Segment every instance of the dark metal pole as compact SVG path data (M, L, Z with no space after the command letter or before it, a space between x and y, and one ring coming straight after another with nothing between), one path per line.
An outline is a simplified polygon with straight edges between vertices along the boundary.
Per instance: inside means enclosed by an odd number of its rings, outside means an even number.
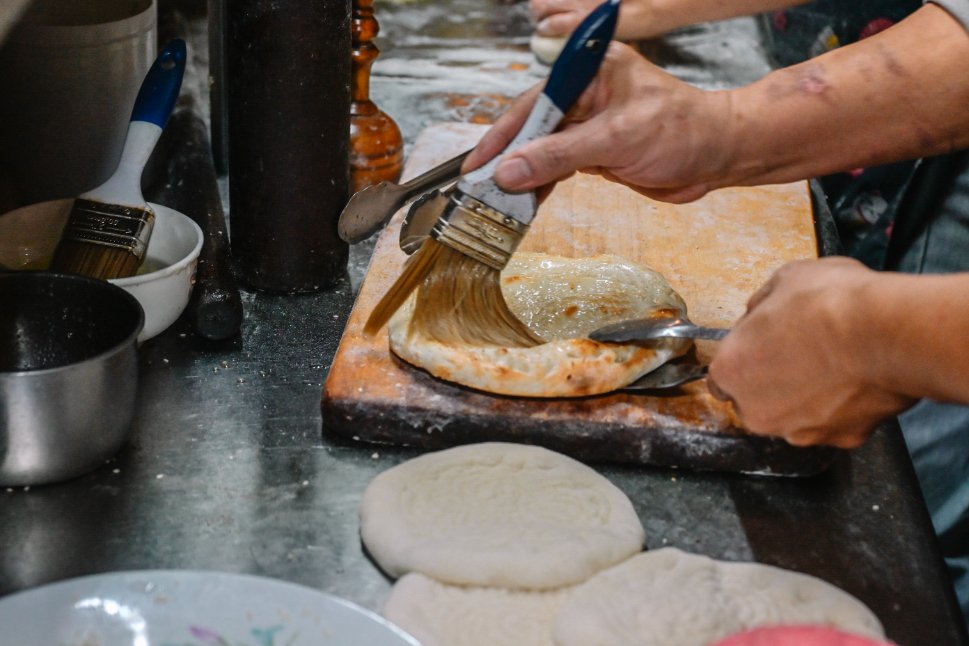
M348 197L349 168L348 155L350 86L350 0L226 0L226 32L225 37L230 199L230 237L241 280L252 287L269 291L308 292L329 286L345 274L349 248L337 235L337 219Z

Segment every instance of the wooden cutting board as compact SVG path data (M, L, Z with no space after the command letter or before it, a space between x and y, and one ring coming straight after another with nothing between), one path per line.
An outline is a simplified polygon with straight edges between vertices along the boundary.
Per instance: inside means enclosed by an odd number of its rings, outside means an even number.
M586 460L788 475L809 475L823 470L835 453L829 449L799 449L779 440L756 437L745 432L730 406L711 397L703 380L661 395L619 394L564 400L513 398L485 394L439 380L399 360L389 352L386 331L368 339L361 332L370 311L400 273L405 256L397 244L404 209L382 231L324 387L322 405L324 432L355 440L433 449L480 441L511 441L538 444ZM692 320L703 325L728 326L744 312L748 297L781 265L791 260L816 257L818 246L807 183L719 190L692 204L672 205L652 201L628 189L595 176L578 175L558 185L542 207L520 249L573 257L608 253L641 262L661 272L685 300ZM432 125L419 136L405 166L404 181L472 146L487 127L457 123ZM707 363L717 346L710 342L698 344L698 358Z

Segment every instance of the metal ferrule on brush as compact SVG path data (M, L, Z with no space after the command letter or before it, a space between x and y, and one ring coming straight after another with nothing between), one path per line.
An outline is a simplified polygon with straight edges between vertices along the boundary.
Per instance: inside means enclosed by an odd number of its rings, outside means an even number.
M449 196L448 205L432 227L430 234L436 240L496 270L502 270L506 265L528 230L529 226L492 208L480 201L456 189Z
M154 223L154 213L148 209L92 201L79 198L75 200L71 217L62 235L62 239L94 244L127 250L138 258L144 258Z

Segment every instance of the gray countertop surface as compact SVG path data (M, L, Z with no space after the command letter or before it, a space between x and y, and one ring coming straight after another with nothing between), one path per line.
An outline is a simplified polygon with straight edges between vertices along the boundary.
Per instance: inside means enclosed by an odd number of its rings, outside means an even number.
M84 574L124 570L169 568L243 572L298 582L379 610L392 584L363 553L358 534L357 509L365 486L375 475L415 454L408 450L348 443L327 437L320 418L320 393L372 248L371 241L353 247L347 274L334 288L305 296L244 292L245 317L241 337L218 345L197 339L184 319L140 348L139 405L131 440L116 457L95 472L60 485L0 490L0 595ZM630 496L646 529L648 547L672 546L730 560L756 560L818 575L856 595L879 615L890 637L905 646L965 644L967 640L903 442L894 424L881 428L866 446L839 459L826 474L806 481L605 465L594 466ZM525 5L473 0L377 4L382 53L375 67L372 98L400 123L408 146L422 128L435 121L467 120L469 107L448 104L447 93L512 95L539 80L545 72L526 51L529 30ZM708 88L750 82L768 70L754 22L749 20L695 28L643 47L681 77Z

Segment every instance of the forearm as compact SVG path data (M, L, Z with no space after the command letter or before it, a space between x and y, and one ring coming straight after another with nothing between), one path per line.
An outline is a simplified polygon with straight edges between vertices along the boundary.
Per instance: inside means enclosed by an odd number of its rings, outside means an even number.
M943 153L969 146L969 77L965 72L965 61L969 60L969 34L956 19L939 7L930 3L897 25L881 33L806 62L773 72L755 84L729 92L731 128L726 141L730 158L718 185L750 185L785 182L854 168Z
M886 273L879 275L853 302L849 323L857 343L854 369L870 376L877 386L886 391L909 397L969 404L969 298L969 273L938 275L914 275Z
M657 35L692 24L716 21L791 7L807 2L807 0L651 0L651 2L634 2L623 8L629 16L621 15L621 22L626 20L648 26L652 34Z

